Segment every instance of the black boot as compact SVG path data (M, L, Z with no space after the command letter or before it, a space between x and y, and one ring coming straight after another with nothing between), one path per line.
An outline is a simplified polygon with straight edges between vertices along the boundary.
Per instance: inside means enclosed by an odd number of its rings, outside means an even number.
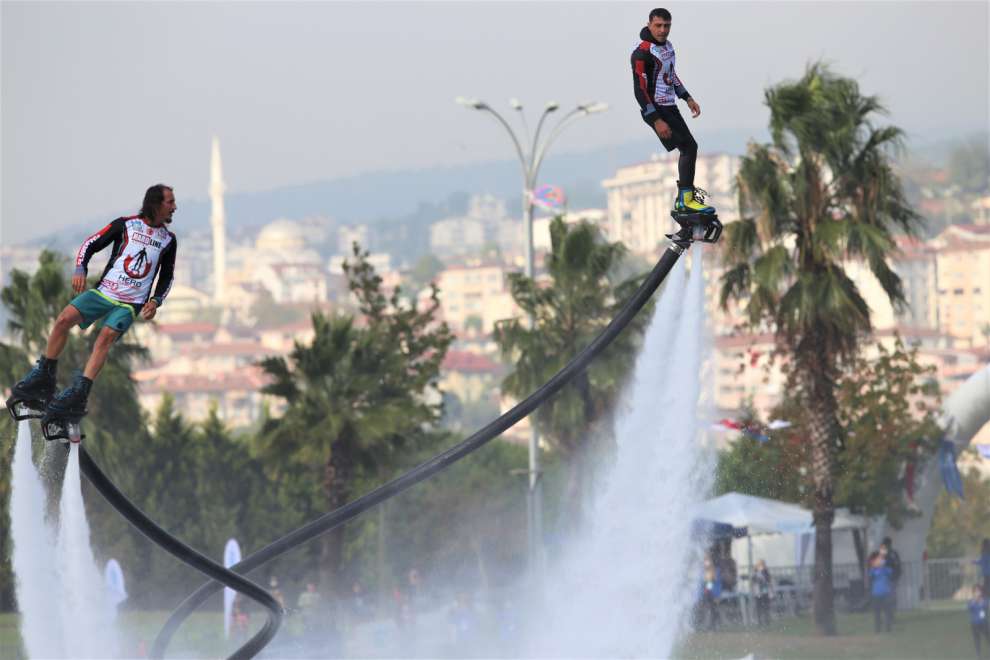
M46 418L54 418L70 420L78 420L87 414L87 403L92 381L79 373L73 384L55 396L48 405L46 411Z
M13 416L17 420L40 416L52 399L55 392L56 384L57 360L52 360L42 356L24 378L13 386L10 397L7 402L7 406Z

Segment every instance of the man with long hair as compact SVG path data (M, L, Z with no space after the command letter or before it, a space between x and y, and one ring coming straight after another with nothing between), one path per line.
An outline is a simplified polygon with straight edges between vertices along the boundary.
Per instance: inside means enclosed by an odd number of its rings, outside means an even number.
M85 240L77 252L72 287L77 296L59 313L48 339L45 352L27 375L13 387L7 406L17 418L20 404L32 412L19 417L42 417L43 429L47 420L77 421L85 415L90 388L106 361L110 348L129 328L139 314L143 320L152 320L171 288L177 247L176 236L165 227L171 223L176 206L173 188L158 183L146 191L139 215L118 218ZM77 325L84 329L97 322L100 331L84 370L69 387L55 395L58 357L65 347L70 330ZM97 286L84 292L88 267L92 255L112 245L112 252ZM157 275L157 285L151 289Z

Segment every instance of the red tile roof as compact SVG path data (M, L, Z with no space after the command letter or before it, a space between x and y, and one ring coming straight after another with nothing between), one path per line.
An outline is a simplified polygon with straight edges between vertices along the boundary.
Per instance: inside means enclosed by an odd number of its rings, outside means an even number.
M233 355L264 356L273 353L270 349L255 341L237 341L225 343L213 343L206 345L199 345L183 347L180 354L192 356L229 356Z
M271 380L259 367L246 367L236 371L207 376L198 374L186 375L166 374L139 384L141 393L160 393L164 392L181 393L216 393L232 391L258 391Z
M197 334L213 334L218 330L219 326L213 323L205 322L186 322L182 323L160 323L156 324L155 328L158 333L170 335Z
M465 351L460 351L452 350L447 353L442 364L442 370L449 371L455 371L471 373L495 373L502 369L502 365L481 354Z

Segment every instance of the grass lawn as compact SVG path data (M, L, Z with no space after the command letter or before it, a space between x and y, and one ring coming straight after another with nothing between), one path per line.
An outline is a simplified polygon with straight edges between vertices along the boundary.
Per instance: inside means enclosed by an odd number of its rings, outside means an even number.
M178 633L169 648L169 656L223 657L234 650L234 645L225 643L222 637L222 618L217 613L194 613ZM120 615L118 629L122 637L121 648L126 657L146 657L152 642L166 621L169 612L125 612ZM0 659L9 660L24 658L19 628L19 615L15 613L1 613L0 618Z
M860 658L909 660L924 658L939 659L976 658L966 612L958 603L951 609L910 611L898 613L893 632L888 634L874 634L872 613L838 615L839 636L827 638L817 636L809 615L776 621L766 631L752 631L728 626L716 633L696 633L683 640L675 651L675 658L692 659L738 659L752 653L758 659ZM237 646L221 641L220 616L215 613L196 613L179 633L170 648L170 657L223 657ZM147 649L167 617L168 612L127 612L122 614L125 653L131 658L139 655L142 641ZM0 614L0 659L22 659L17 614Z
M756 658L793 659L827 658L886 658L902 660L926 658L937 659L976 658L966 611L958 604L952 609L898 612L892 633L873 633L873 612L837 615L838 636L827 638L816 635L810 615L776 621L766 631L751 631L729 626L716 633L701 632L693 634L682 642L675 652L677 658L734 659L752 653Z

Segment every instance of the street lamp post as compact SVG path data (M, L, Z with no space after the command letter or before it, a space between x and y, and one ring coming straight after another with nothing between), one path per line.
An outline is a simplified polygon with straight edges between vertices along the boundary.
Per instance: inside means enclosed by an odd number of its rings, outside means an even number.
M525 144L521 141L507 120L489 105L478 99L459 97L454 101L468 108L486 112L495 118L508 134L514 146L523 173L523 205L525 240L525 275L532 280L534 276L533 214L533 190L536 184L539 170L547 151L566 126L579 118L607 110L607 104L600 102L582 103L563 116L541 142L541 132L548 116L560 108L557 102L546 102L531 139L522 104L516 99L510 99L510 106L519 113L524 130ZM529 560L531 569L538 574L542 574L543 560L542 490L539 445L539 439L535 424L530 423L527 512ZM530 315L529 322L531 328L536 323Z

